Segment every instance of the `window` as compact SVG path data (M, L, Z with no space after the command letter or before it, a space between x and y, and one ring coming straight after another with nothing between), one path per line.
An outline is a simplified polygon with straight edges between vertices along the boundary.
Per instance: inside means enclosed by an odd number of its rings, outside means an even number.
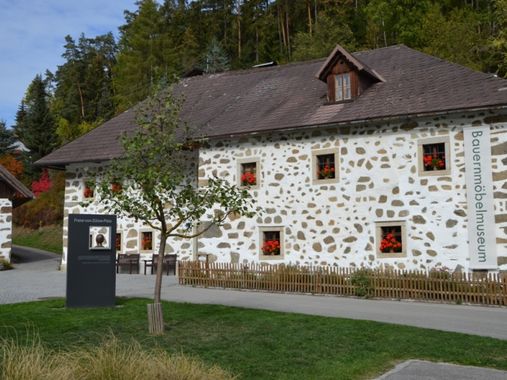
M153 251L153 232L151 231L142 231L140 237L141 235L140 246L140 251L148 252Z
M257 159L247 158L249 159L238 160L238 186L243 187L255 188L259 188L260 184L260 169L259 160Z
M88 180L84 182L83 197L88 199L94 197L94 185L93 181L89 180Z
M406 249L405 226L405 222L381 222L377 224L377 256L380 258L397 258L406 256Z
M344 73L342 74L335 75L335 101L347 100L351 99L351 86L350 73Z
M260 227L260 259L282 259L284 255L283 231L283 227Z
M424 140L418 142L418 155L419 175L439 175L450 174L449 140L448 137L438 137Z
M338 149L327 149L325 150L320 150L312 152L313 162L313 182L316 184L321 184L337 182L338 178Z
M115 245L116 253L121 253L122 251L122 234L120 233L116 233L115 238Z

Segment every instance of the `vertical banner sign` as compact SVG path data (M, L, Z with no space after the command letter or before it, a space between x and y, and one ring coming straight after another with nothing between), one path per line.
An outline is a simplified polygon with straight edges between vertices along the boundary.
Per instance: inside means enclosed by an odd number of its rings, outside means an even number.
M111 215L69 214L68 233L68 260L67 269L66 302L67 307L102 307L115 305L115 278L116 256L115 249L116 227L116 217Z
M466 187L468 210L468 225L469 241L470 269L497 269L495 223L493 201L493 191L491 165L491 147L489 126L464 128L465 168Z

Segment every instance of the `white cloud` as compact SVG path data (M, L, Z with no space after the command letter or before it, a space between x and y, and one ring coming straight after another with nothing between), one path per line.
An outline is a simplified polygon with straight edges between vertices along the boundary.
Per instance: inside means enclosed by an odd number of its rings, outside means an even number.
M0 119L6 120L8 125L12 125L16 110L27 86L36 74L44 73L47 68L53 72L62 61L64 38L68 34L77 39L82 32L90 37L111 31L117 35L118 27L124 22L123 11L126 9L135 10L134 0L38 0L22 1L0 0Z

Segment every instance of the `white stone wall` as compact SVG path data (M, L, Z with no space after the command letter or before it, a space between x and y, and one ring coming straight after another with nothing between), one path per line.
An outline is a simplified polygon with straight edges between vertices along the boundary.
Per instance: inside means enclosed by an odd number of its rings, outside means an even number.
M285 262L299 264L378 267L387 266L404 269L428 269L433 268L468 269L468 243L463 141L463 128L484 123L485 115L464 114L424 119L414 122L300 131L290 133L257 135L252 137L213 142L210 148L201 151L199 176L201 183L212 174L236 182L237 162L248 157L261 162L261 187L257 190L250 190L265 213L257 218L230 221L222 232L212 237L199 239L199 251L215 255L218 261L248 262L260 260L260 226L284 227ZM507 268L507 213L505 199L507 195L507 155L507 118L489 116L492 132L497 249L502 270ZM435 136L449 136L451 152L451 168L449 176L422 176L418 174L417 151L418 140ZM377 258L376 222L402 221L406 228L406 258ZM337 147L339 151L339 180L336 184L312 185L312 150Z
M11 255L12 235L12 203L9 199L1 198L0 201L0 258L10 262Z
M107 213L106 209L99 203L96 192L93 199L88 199L84 197L85 182L100 175L102 168L96 164L67 165L66 172L65 199L63 229L63 252L61 269L66 271L67 255L68 221L68 214L103 214ZM123 217L117 218L117 232L122 233L122 247L121 251L116 253L141 253L140 263L141 265L140 271L143 271L144 260L151 259L152 253L158 253L160 245L160 234L142 222ZM174 253L178 252L181 256L187 257L192 256L192 242L178 239L172 239L166 243L166 253ZM141 245L140 240L142 231L152 231L153 235L153 249L149 251L140 251Z
M507 269L507 114L466 114L417 119L417 122L390 123L265 134L225 140L213 141L199 152L199 183L204 186L207 178L214 175L237 183L237 162L249 158L260 163L261 186L250 190L264 213L254 218L231 218L222 229L214 229L197 240L198 253L211 254L212 260L241 263L256 262L375 267L386 266L404 269L426 269L446 267L450 269L468 269L468 245L466 193L464 171L463 129L471 125L490 124L491 132L498 263L501 269ZM450 174L438 176L421 176L418 172L417 144L419 140L437 136L447 136L450 142ZM377 254L376 222L402 221L406 229L406 257L379 258ZM103 213L103 208L95 202L87 207L80 206L86 172L95 170L94 166L72 165L67 168L65 213ZM336 148L339 153L339 181L329 184L313 184L312 179L312 152L316 149ZM285 254L283 260L260 260L260 231L261 227L283 227ZM123 246L126 253L139 251L139 231L148 227L123 219L117 224L123 235ZM173 241L168 244L168 251L177 253L180 260L192 259L195 252L190 241ZM67 218L64 222L64 265L66 260Z

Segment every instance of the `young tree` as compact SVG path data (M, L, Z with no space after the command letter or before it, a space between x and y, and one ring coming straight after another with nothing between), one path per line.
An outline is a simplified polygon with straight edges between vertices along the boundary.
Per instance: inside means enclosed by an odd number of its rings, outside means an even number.
M123 156L110 162L97 184L98 193L108 212L142 221L160 233L160 241L154 293L154 304L147 307L160 319L154 323L149 317L150 332L157 334L163 333L163 319L160 301L163 269L162 259L165 254L167 240L173 238L190 239L203 233L214 225L222 225L231 214L250 217L254 215L252 199L248 191L238 188L219 178L210 178L207 187L197 187L195 178L198 155L198 141L195 134L179 117L181 102L173 97L172 87L151 96L137 107L138 130L120 138L125 152ZM122 184L121 191L110 185L118 182ZM207 223L203 224L204 217Z
M229 60L219 41L214 37L209 44L202 59L202 67L205 73L212 74L225 71L229 69Z

